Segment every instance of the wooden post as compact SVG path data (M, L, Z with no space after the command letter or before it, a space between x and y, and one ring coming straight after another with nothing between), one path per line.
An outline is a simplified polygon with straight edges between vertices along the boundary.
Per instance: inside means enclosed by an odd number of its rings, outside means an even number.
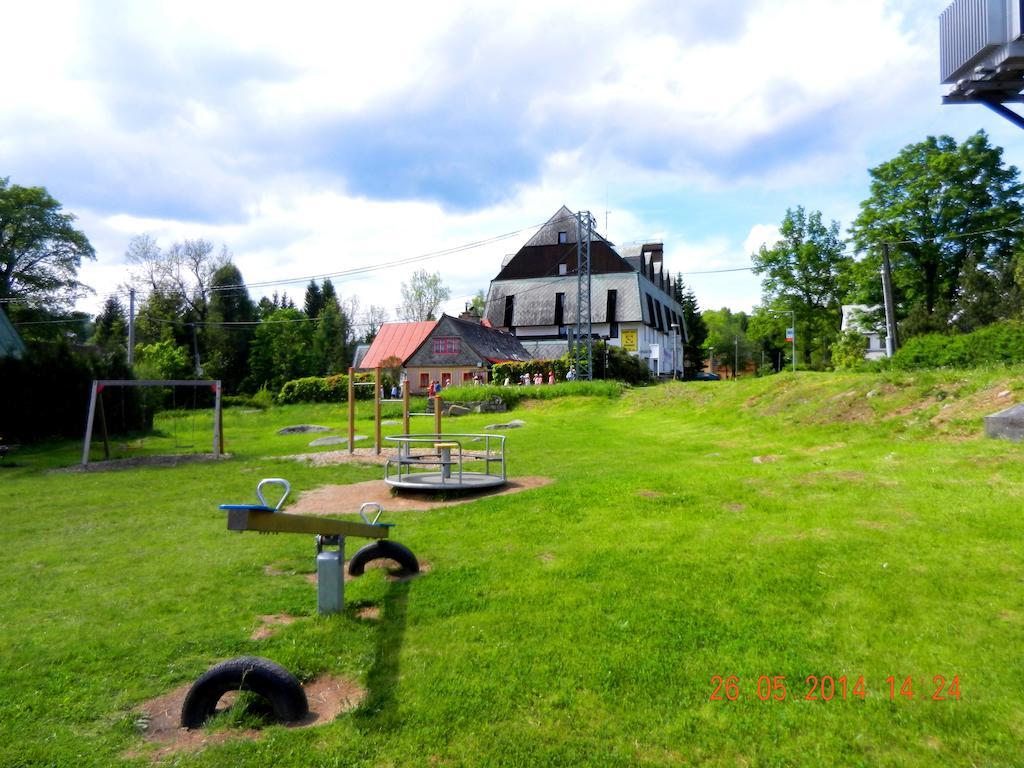
M99 391L98 401L100 421L104 445L104 458L110 460L109 439L107 424L105 419L104 400L102 393L102 388Z
M410 435L410 382L407 377L403 384L403 434Z
M354 369L350 367L348 370L348 450L351 455L354 451L355 419L355 404L354 381Z
M375 450L377 456L381 454L382 431L381 428L381 398L382 376L381 366L377 366L375 370L375 412L374 416L375 422Z
M215 458L219 458L224 452L223 426L222 413L222 402L221 398L222 394L221 382L217 381L213 387L215 396L215 409L214 440L213 451Z
M435 434L439 436L442 434L441 427L442 396L439 392L435 397L434 402L434 410Z
M92 385L85 437L81 464L85 467L88 463L94 422L95 410L98 386L98 382L94 380Z

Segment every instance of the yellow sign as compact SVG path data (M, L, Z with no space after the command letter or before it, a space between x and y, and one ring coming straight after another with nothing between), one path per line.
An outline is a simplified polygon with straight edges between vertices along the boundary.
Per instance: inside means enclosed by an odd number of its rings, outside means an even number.
M638 334L637 330L627 330L625 329L621 331L621 338L622 348L627 351L634 352L638 351Z

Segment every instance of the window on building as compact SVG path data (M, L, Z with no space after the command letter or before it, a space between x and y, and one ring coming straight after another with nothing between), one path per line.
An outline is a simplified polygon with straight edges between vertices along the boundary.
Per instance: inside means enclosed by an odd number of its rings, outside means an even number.
M567 274L567 265L566 263L562 263L560 264L559 265L559 276L563 276Z
M433 339L433 350L434 354L458 354L460 351L460 339L457 337L437 337Z
M653 300L650 294L645 294L648 313L647 325L648 325L653 327L656 323L654 305Z
M421 372L419 375L419 390L426 390L429 386L430 382L429 377L429 373Z
M662 305L659 301L655 300L655 306L656 310L655 312L656 324L659 331L664 331L665 329L663 317L663 309Z
M507 295L505 299L504 319L503 323L504 327L509 328L513 327L514 309L514 295Z
M554 319L554 324L560 326L564 324L564 293L556 293L555 296Z
M472 382L473 378L473 373L469 371L465 371L462 375L462 379L463 383Z
M567 244L567 231L558 231L558 244Z
M441 383L442 387L447 387L451 385L452 378L452 374L449 372L443 372L441 375Z

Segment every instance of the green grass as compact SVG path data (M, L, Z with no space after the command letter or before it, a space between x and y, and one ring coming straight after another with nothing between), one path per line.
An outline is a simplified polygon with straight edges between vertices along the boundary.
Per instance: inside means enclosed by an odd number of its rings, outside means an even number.
M228 534L217 503L250 499L260 477L285 476L297 491L382 477L381 468L350 465L317 468L281 458L304 450L315 435L277 436L281 425L318 422L344 433L342 407L292 406L255 413L225 411L229 462L82 474L45 471L79 459L80 444L25 447L11 456L20 466L0 470L4 493L0 641L0 765L113 765L126 750L146 750L135 726L139 703L192 680L218 660L245 653L270 657L306 680L326 671L357 678L370 692L361 708L313 730L266 727L259 742L232 742L169 758L181 766L658 765L1021 765L1024 671L1018 657L1024 636L1024 484L1020 446L981 437L981 418L1021 396L1020 369L920 374L791 375L729 382L673 384L628 391L619 399L571 397L523 404L515 413L527 426L507 433L510 474L552 476L551 486L426 513L388 512L396 537L431 565L429 574L407 583L390 583L376 571L346 586L349 605L379 605L381 621L315 614L315 591L302 576L315 566L307 537ZM866 679L866 699L804 701L808 675ZM268 640L249 640L259 614L303 616ZM754 693L760 675L786 676L786 702L761 702ZM960 676L961 701L930 701L935 675ZM741 701L710 701L713 675L739 677ZM913 677L915 698L890 701L886 677ZM464 416L446 428L472 433L496 417ZM374 434L363 409L358 432ZM267 576L267 564L293 575Z

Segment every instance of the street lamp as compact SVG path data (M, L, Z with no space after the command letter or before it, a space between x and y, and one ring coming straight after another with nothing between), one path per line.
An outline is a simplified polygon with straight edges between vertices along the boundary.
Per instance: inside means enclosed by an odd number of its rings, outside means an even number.
M677 379L676 374L677 367L676 366L676 356L678 348L677 342L679 326L677 323L672 323L670 327L672 332L672 345L673 353L672 357L673 361L673 380ZM685 376L683 376L684 380Z
M790 329L791 333L792 351L792 364L793 372L796 373L796 338L795 315L795 310L768 310L769 313L776 314L787 314L791 315L791 319L792 325Z

